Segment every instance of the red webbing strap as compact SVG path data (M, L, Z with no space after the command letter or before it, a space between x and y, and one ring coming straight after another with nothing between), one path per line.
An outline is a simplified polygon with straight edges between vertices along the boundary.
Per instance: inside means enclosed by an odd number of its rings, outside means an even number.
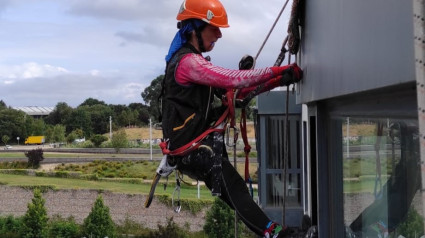
M247 183L250 178L249 169L249 154L251 150L251 146L249 145L247 136L246 119L246 109L244 108L242 108L241 113L241 118L240 125L242 138L244 143L245 161L245 180Z
M218 128L216 127L218 126L227 119L229 112L229 106L216 122L213 127L212 127L208 129L198 136L193 140L186 144L172 151L171 151L167 148L168 146L168 141L163 141L159 144L163 154L165 155L180 156L184 155L194 150L200 146L200 142L209 134L213 132L223 132L225 127L225 126Z
M233 128L234 128L236 124L235 121L235 112L234 101L235 91L233 90L227 90L226 95L226 101L224 102L227 107L228 111L229 109L230 127Z

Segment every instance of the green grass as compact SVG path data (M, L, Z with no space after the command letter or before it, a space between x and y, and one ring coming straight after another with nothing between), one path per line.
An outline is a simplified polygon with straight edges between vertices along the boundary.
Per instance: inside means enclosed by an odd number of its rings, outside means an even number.
M21 158L25 157L24 153L22 152L2 152L4 153L0 153L0 159L3 158Z
M54 171L58 173L77 172L84 176L78 178L46 176L34 176L0 173L0 184L6 184L12 186L30 187L33 186L49 186L58 189L86 189L105 190L118 193L133 194L148 194L150 189L150 183L145 181L149 181L153 179L159 162L147 160L143 161L126 161L125 162L100 160L106 156L110 157L112 155L92 154L82 154L44 153L44 157L71 157L76 158L81 157L92 156L100 159L92 162L84 163L64 163L57 165ZM168 188L164 191L163 186L165 179L161 180L156 189L156 195L167 195L172 196L175 186L174 174L170 174ZM197 198L197 186L190 186L182 183L181 192L181 198ZM22 157L22 152L6 152L0 154L0 163L2 158L13 158ZM210 192L205 186L201 186L200 196L203 199L213 200ZM250 173L255 183L257 179L257 163L250 163ZM82 178L86 175L94 175L95 173L100 180L86 180ZM238 163L238 170L243 178L244 170L244 163ZM6 167L12 163L4 163L4 169L20 169L16 166ZM184 176L184 180L189 183L196 183L196 181L189 178L188 176ZM138 180L134 182L128 180ZM42 172L42 169L37 170Z
M369 181L363 182L363 181L361 182L344 182L344 193L364 193L368 192L369 193L373 193L374 185L374 181Z
M114 157L126 157L124 158L140 157L140 154L118 154L120 155L114 154L103 154L83 153L60 153L48 152L44 152L43 155L44 158L100 158L98 159L103 158L109 157L107 158ZM26 158L26 157L23 152L4 152L0 153L0 161L1 159L2 158Z
M148 194L150 189L150 184L137 184L103 181L93 181L78 179L59 178L49 177L40 177L21 175L4 174L0 173L0 184L5 184L9 186L18 186L22 187L29 186L52 186L56 189L90 189L110 191L115 193L134 194ZM197 186L181 186L181 198L197 198ZM157 195L169 195L171 196L174 190L174 186L170 184L164 192L163 185L166 180L161 180L158 184L155 193ZM213 198L210 193L210 192L205 186L201 186L200 195L202 199L212 200Z
M375 185L375 177L374 175L372 176L361 176L358 180L350 181L345 180L343 187L344 193L374 193ZM388 175L383 175L381 178L382 187L385 185L389 177Z

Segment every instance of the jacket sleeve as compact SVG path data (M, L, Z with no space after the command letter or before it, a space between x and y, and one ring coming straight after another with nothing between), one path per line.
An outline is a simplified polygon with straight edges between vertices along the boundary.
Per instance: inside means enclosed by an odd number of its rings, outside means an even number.
M269 91L277 87L283 86L281 84L281 80L282 76L278 76L278 77L273 78L264 83L262 87L254 96L261 94L261 93ZM242 99L246 97L249 93L257 88L257 86L254 86L250 87L241 89L237 97L238 99Z
M255 86L265 82L277 76L276 71L273 67L259 69L245 70L236 70L228 69L213 65L202 57L202 55L196 54L186 54L180 61L176 68L175 77L177 82L182 85L200 84L210 86L217 88L232 89L247 88L245 87Z

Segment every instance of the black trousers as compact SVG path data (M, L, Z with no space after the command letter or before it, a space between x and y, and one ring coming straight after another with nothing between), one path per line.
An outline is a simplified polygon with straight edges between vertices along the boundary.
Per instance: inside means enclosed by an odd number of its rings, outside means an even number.
M240 218L247 226L250 229L258 235L262 236L265 229L270 220L260 207L253 201L246 184L244 180L230 162L228 157L223 139L223 135L218 133L213 133L206 138L198 149L183 157L174 158L177 163L177 169L184 174L194 179L205 182L206 186L212 191L212 193L217 195L233 209L235 209Z

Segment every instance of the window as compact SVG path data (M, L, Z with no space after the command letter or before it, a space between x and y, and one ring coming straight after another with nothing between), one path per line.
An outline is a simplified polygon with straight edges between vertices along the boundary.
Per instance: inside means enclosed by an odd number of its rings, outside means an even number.
M289 137L288 152L289 159L287 160L288 166L287 174L285 180L283 179L284 169L285 147L285 116L268 116L266 120L267 135L266 142L266 205L270 207L283 207L284 203L287 208L302 208L302 203L301 150L301 119L299 115L289 115L289 130L288 139ZM284 182L286 180L286 201L284 202Z
M342 146L341 150L342 156L343 212L344 222L347 231L363 237L384 237L388 234L395 238L401 235L405 237L420 237L423 233L422 202L420 196L421 179L418 128L417 119L351 117L338 117L333 120L338 127Z

